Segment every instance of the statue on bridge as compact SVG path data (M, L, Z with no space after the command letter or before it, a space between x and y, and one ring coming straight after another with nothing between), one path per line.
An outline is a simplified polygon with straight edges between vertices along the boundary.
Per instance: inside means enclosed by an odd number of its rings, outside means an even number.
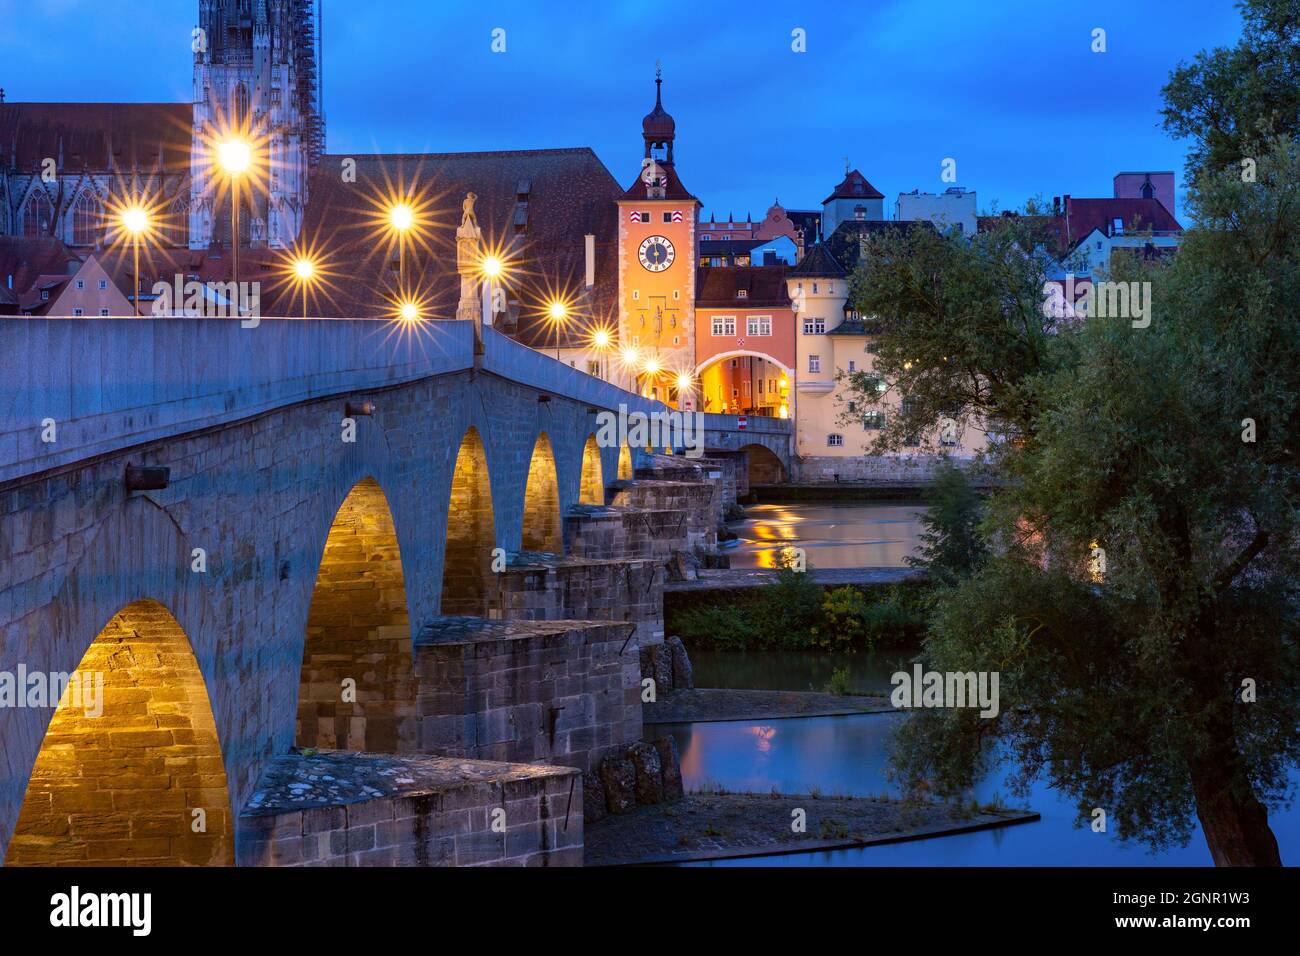
M457 270L460 277L460 294L456 316L458 320L482 321L481 282L480 269L482 253L481 242L481 230L478 225L474 207L477 197L475 193L467 192L462 204L462 220L456 231L457 261Z

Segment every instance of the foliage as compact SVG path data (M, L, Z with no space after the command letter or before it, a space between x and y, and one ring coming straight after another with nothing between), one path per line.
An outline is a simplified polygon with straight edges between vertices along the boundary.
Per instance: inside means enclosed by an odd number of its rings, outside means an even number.
M1201 51L1190 64L1180 62L1163 90L1166 102L1163 112L1165 128L1176 137L1193 139L1188 159L1188 179L1193 180L1203 169L1215 173L1233 167L1239 172L1242 159L1260 157L1276 137L1295 139L1300 133L1300 5L1293 0L1249 0L1239 4L1243 18L1243 37L1236 47Z
M981 500L964 471L946 461L936 470L934 482L925 495L929 508L918 516L921 525L919 557L907 557L908 565L927 570L932 581L941 585L952 585L978 568L985 560L988 549L979 531L982 509Z
M1123 320L1089 318L1070 331L1072 362L1035 374L1036 413L1006 462L1018 481L994 494L986 527L998 550L984 565L937 595L924 658L936 670L999 670L1002 701L999 719L982 720L970 712L927 712L908 724L894 757L905 780L955 792L977 775L994 734L1022 763L1019 786L1040 772L1078 801L1081 821L1092 807L1103 806L1120 835L1159 847L1186 839L1198 817L1218 862L1278 862L1264 810L1289 798L1288 770L1300 760L1300 663L1297 659L1297 585L1300 575L1300 340L1300 146L1279 139L1260 157L1258 183L1227 172L1202 174L1189 198L1201 227L1185 234L1179 254L1166 266L1121 260L1117 278L1152 282L1153 321L1144 329ZM1106 553L1106 574L1100 585L1087 572L1093 544ZM1259 689L1257 704L1239 700L1246 677ZM1247 418L1256 432L1245 441Z
M850 680L850 668L847 665L833 668L828 689L830 693L839 696L845 696L851 693Z

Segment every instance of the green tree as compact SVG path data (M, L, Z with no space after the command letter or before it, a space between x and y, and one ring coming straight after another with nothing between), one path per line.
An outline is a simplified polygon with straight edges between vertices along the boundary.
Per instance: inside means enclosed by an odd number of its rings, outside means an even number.
M973 711L925 711L906 723L895 744L895 769L905 781L955 793L985 769L995 737L1019 762L1018 786L1041 774L1077 801L1081 821L1102 807L1121 837L1159 846L1185 841L1196 818L1219 865L1278 865L1281 861L1267 812L1292 796L1288 773L1300 762L1300 450L1300 151L1293 126L1278 122L1248 144L1258 164L1256 181L1244 181L1234 160L1253 127L1242 118L1275 117L1291 95L1270 70L1227 115L1194 105L1177 90L1191 75L1202 88L1221 92L1248 63L1271 63L1276 37L1294 37L1295 3L1248 3L1244 43L1233 53L1206 55L1171 79L1171 128L1196 140L1188 206L1195 223L1168 264L1121 259L1112 263L1113 279L1151 283L1152 323L1141 329L1122 319L1091 318L1051 329L1019 304L1032 285L1024 270L990 256L986 279L969 276L969 258L997 241L971 242L971 252L896 244L869 257L864 267L894 278L900 314L919 316L918 327L895 320L885 338L895 374L903 356L925 356L902 373L925 390L930 408L967 400L993 423L1009 423L1014 439L998 447L1009 482L992 496L985 528L995 548L985 565L936 596L925 654L928 666L941 670L997 670L1002 697L999 717L983 720ZM935 358L942 333L967 320L982 330L945 353L971 366L960 376ZM949 292L958 287L978 293L969 303ZM889 299L866 290L883 312Z
M1203 169L1220 171L1231 166L1239 170L1242 159L1258 158L1277 135L1294 139L1300 132L1300 4L1295 0L1247 0L1237 4L1243 16L1243 37L1235 47L1200 52L1191 63L1182 63L1174 70L1164 90L1166 105L1163 111L1165 129L1175 136L1194 140L1188 159L1189 180Z
M937 468L933 483L926 493L927 510L918 517L921 525L919 556L905 559L910 566L925 569L934 583L951 586L984 563L988 551L979 530L982 512L981 499L965 471L946 461Z

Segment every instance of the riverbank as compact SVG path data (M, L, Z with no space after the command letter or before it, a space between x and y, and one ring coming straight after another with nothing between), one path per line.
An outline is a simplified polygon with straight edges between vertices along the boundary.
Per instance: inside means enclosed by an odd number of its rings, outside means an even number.
M639 807L628 814L608 817L585 827L584 865L589 866L643 865L740 858L861 847L971 832L1035 821L1040 815L1030 811L924 803L909 803L887 798L826 797L818 795L692 793L678 802Z
M664 584L665 593L700 593L714 591L727 591L772 585L777 581L776 570L755 568L727 568L723 569L700 569L696 580L670 581ZM813 568L806 572L811 580L825 588L850 585L863 586L875 586L914 581L925 581L925 573L920 569L884 567L862 567L858 568Z
M896 712L886 696L838 695L831 693L748 689L695 688L674 690L653 703L643 704L643 723L648 725L833 716Z

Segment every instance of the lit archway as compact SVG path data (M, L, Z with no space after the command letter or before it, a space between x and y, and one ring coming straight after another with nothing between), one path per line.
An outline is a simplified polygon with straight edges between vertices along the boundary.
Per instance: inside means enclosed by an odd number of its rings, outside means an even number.
M389 503L375 479L365 478L352 489L337 512L326 541L308 614L298 701L296 742L300 747L380 752L407 752L418 746L412 650L401 557Z
M594 435L590 435L584 448L582 464L579 501L581 504L598 505L605 505L605 490L600 450Z
M492 496L485 448L477 430L470 426L461 442L453 475L445 543L441 612L445 615L486 616L488 587L493 550L496 546Z
M793 377L791 368L770 354L753 351L729 351L711 357L697 368L701 409L707 413L750 414L787 418L790 413L790 390Z
M15 831L5 857L5 866L43 865L48 866L233 865L233 824L221 749L205 683L184 630L167 609L155 601L143 600L126 606L111 619L93 641L62 692L34 765Z
M617 476L618 480L632 480L634 477L634 470L630 445L624 444L620 449L617 468Z
M557 473L551 444L546 432L538 435L533 451L526 484L523 520L522 548L527 551L563 553Z

